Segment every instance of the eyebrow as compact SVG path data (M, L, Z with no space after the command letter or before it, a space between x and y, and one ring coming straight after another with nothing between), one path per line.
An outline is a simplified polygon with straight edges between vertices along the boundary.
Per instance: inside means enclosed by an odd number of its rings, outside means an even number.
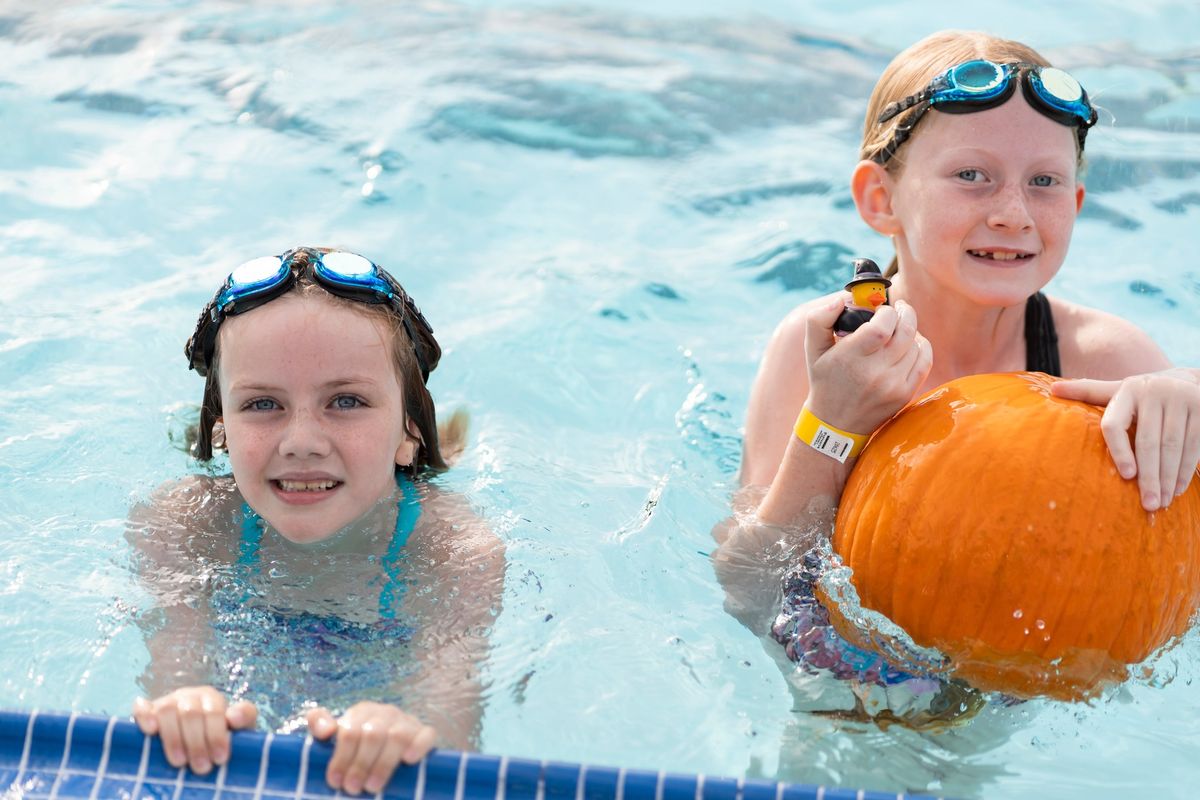
M379 382L370 377L359 377L355 376L336 379L322 384L319 389L326 391L342 388L360 386L374 388ZM281 391L282 387L265 384L259 384L239 383L235 382L230 388L231 392L239 391L250 392L274 392Z

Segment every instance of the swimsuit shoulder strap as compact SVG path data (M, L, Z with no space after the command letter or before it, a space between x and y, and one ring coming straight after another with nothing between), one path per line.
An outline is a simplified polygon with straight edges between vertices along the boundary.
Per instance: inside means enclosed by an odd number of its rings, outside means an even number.
M399 598L404 594L406 587L401 575L401 562L403 558L403 549L412 534L421 513L419 492L412 480L402 474L398 474L396 480L402 491L402 496L397 505L397 517L395 530L387 551L383 557L382 564L386 578L386 582L381 592L379 603L380 616L387 619L395 619Z
M1028 371L1042 372L1056 377L1062 374L1058 345L1058 340L1051 309L1048 298L1041 292L1037 292L1027 300L1025 314L1026 367Z

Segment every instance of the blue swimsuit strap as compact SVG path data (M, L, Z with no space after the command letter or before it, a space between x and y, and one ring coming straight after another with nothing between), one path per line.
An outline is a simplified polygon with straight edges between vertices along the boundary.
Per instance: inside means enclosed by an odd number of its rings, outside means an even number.
M397 505L397 516L395 529L387 550L381 560L386 579L379 601L379 614L382 619L395 619L396 607L406 588L401 576L402 551L415 527L421 512L419 495L415 484L403 474L398 474L396 480L403 494ZM262 533L261 517L243 502L243 518L237 565L256 569L260 556Z

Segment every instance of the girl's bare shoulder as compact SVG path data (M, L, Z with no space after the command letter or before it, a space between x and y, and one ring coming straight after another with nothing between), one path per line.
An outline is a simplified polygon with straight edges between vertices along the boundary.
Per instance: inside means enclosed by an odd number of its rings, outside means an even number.
M1145 331L1131 321L1104 311L1051 297L1050 302L1057 334L1064 377L1084 377L1113 380L1167 368L1171 365L1162 350Z
M505 548L503 542L471 505L463 495L443 488L431 482L422 482L420 490L422 494L422 513L420 523L426 544L432 554L439 556L438 560L450 563L456 560L466 560L503 563Z
M129 513L126 529L126 537L129 543L145 554L166 558L189 555L219 556L213 549L229 539L227 533L236 509L240 507L240 496L231 476L189 475L162 483L148 497L134 504ZM190 552L197 547L201 552Z

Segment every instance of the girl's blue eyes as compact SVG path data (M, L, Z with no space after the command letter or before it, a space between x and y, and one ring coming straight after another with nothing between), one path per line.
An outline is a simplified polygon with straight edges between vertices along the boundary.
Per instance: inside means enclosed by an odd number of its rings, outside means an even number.
M362 399L352 395L338 395L330 402L330 406L338 410L349 410L367 405ZM257 398L247 402L242 406L243 410L254 411L271 411L279 409L280 405L274 400L270 398Z
M1030 184L1036 187L1048 188L1055 185L1057 181L1050 175L1038 175L1031 179ZM964 169L957 172L956 175L959 179L969 182L976 182L982 178L980 171L976 169Z

